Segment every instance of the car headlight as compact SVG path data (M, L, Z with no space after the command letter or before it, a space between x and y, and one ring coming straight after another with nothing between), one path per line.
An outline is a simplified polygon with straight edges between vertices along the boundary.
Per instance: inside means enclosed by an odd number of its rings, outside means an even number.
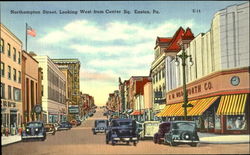
M36 128L35 131L38 131L38 128Z
M27 132L29 132L29 129L26 129Z

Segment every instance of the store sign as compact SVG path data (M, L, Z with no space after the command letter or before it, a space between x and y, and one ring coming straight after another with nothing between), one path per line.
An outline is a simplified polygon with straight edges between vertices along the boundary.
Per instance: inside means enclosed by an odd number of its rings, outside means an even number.
M16 103L14 102L7 101L5 100L1 100L1 103L2 107L11 107L15 108L16 107Z
M188 87L187 89L187 93L188 95L192 95L203 92L208 91L212 89L213 89L213 87L212 82L208 81L209 82L206 82L202 84L195 85L191 87ZM168 95L168 97L170 100L173 99L181 97L183 97L183 90L181 90L179 91Z
M69 105L68 110L69 113L72 114L79 114L79 106L77 105Z

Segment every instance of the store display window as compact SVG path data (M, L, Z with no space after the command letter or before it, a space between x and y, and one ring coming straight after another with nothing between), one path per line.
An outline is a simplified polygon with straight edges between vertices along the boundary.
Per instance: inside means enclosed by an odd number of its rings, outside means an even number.
M244 115L228 115L226 120L227 126L227 130L245 130L247 129L246 120Z
M215 129L221 129L221 120L219 115L215 115Z

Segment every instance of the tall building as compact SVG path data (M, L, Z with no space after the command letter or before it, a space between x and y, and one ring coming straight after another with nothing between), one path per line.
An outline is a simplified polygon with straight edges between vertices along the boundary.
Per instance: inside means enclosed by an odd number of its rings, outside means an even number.
M34 107L38 104L41 105L41 101L40 97L41 97L40 93L41 93L38 88L39 86L40 79L38 78L39 74L38 61L35 60L30 54L25 51L22 51L22 94L23 112L23 116L24 116L22 120L24 123L38 119L38 115L37 117L34 111Z
M22 42L6 27L2 24L0 24L1 32L0 31L1 37L0 47L1 61L1 116L2 120L1 122L2 127L11 128L12 131L13 127L18 127L21 125L21 121L23 116L22 113L23 113L22 109L21 90L22 88L21 83L22 79L21 74L22 65L21 67L22 53Z
M190 28L187 28L186 31L181 27L174 33L173 37L164 38L160 37L157 37L156 41L156 45L154 49L155 57L154 61L152 62L150 72L150 76L152 77L153 93L153 110L155 114L157 113L165 107L166 101L166 97L165 95L167 90L165 89L169 87L167 81L166 70L168 66L166 65L167 63L166 57L175 57L178 52L179 52L181 48L179 45L179 39L184 36L188 36L188 40L192 40L194 37Z
M43 68L42 69L42 99L43 117L43 121L46 122L52 123L60 121L65 121L66 119L66 79L65 75L61 72L56 64L54 64L52 60L47 56L34 56L34 57L39 63L39 67Z
M80 61L77 59L52 59L53 62L60 68L62 66L66 67L67 66L69 71L72 75L72 80L70 85L72 86L72 99L71 103L74 105L79 105L80 103Z

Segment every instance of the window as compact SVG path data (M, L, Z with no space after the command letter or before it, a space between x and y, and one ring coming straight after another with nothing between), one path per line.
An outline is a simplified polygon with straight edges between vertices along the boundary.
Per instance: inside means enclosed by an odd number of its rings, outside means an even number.
M21 101L21 90L17 88L13 87L13 99L16 101Z
M8 86L8 99L10 99L11 101L12 97L11 90L11 86Z
M13 48L13 60L16 61L16 48Z
M4 78L5 70L5 65L2 61L1 64L1 74L0 72L2 78L3 76Z
M162 78L166 77L165 76L164 67L162 70Z
M5 84L3 83L1 83L1 98L4 99L5 99Z
M159 72L159 80L161 80L161 69Z
M18 71L18 83L21 83L21 73L22 72Z
M12 67L8 66L8 79L11 79L11 68Z
M0 48L1 51L0 52L3 53L4 53L4 41L5 40L1 39Z
M13 80L16 81L17 80L16 77L16 69L14 67L13 72Z
M8 50L8 55L10 58L11 54L11 46L8 42L8 47L7 52Z
M18 64L22 63L21 62L21 52L18 52Z

